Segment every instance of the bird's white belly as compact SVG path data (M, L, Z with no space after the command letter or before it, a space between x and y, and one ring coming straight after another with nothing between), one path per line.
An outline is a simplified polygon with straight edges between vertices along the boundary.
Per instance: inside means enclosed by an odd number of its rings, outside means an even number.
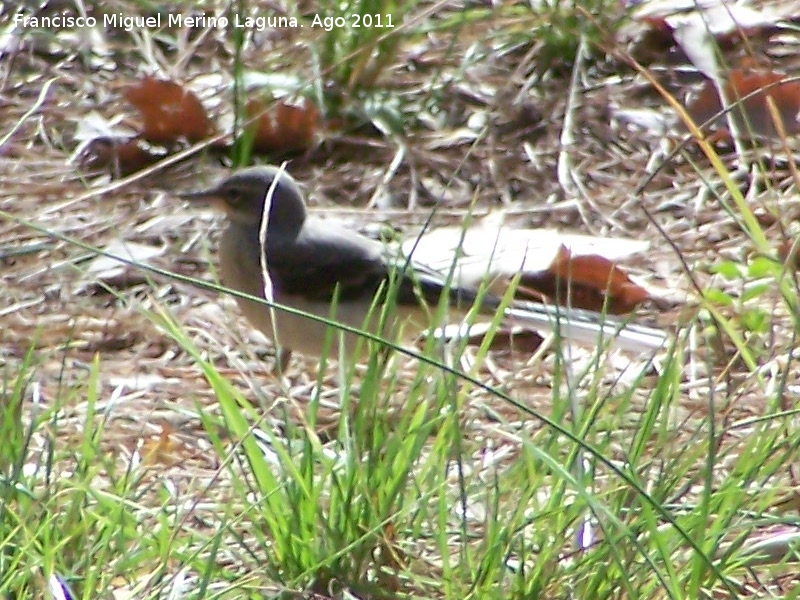
M281 348L297 351L309 357L319 357L325 352L330 358L339 358L342 343L348 356L364 356L368 347L368 340L354 333L346 332L313 319L266 306L255 302L237 298L240 308L247 319ZM289 305L298 310L344 324L350 327L376 333L380 328L383 306L374 306L371 316L364 322L371 306L365 303L346 303L337 306L334 314L330 305L294 297L290 299L276 298L276 302ZM418 326L406 326L414 313L401 310L399 319L395 308L390 315L386 316L382 336L392 341L397 341L401 331L419 331Z

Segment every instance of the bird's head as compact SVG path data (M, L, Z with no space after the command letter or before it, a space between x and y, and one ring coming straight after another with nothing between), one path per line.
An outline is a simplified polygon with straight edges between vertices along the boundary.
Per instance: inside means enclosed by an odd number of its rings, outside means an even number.
M277 228L287 233L299 231L306 218L305 204L298 184L288 173L275 166L257 166L239 170L209 189L179 195L182 198L194 202L203 202L223 211L231 221L242 225L259 227L265 208L265 203L269 203L268 229Z

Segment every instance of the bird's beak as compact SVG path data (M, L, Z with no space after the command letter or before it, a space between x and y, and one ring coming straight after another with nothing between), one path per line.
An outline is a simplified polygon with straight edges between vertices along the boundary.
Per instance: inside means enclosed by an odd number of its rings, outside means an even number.
M191 203L203 206L207 206L224 212L226 207L226 202L218 187L214 187L204 190L190 192L178 193L178 197Z

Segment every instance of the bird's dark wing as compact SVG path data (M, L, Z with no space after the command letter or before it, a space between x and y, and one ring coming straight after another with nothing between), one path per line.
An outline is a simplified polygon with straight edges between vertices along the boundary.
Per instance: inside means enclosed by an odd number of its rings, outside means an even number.
M336 297L341 301L350 301L374 295L388 276L385 264L368 256L358 254L345 257L340 246L330 248L316 246L313 254L306 252L283 254L279 251L268 253L267 264L276 294L300 296L312 301L331 302Z
M371 299L389 277L389 271L380 251L380 246L370 240L360 238L355 232L341 231L333 225L328 229L322 222L308 223L298 237L286 240L273 236L267 240L267 263L273 285L277 294L300 296L312 301L331 302L336 297L341 301L351 301L364 298Z
M313 226L292 240L268 239L267 263L276 294L298 295L312 301L331 302L336 296L340 302L359 300L371 301L379 290L388 291L392 278L396 277L396 300L399 305L437 304L446 284L440 274L429 270L420 270L414 265L407 265L402 257L395 258L387 254L383 244L361 237L357 233L333 227L327 228L323 222L315 222ZM476 294L468 290L451 289L451 301L473 303Z

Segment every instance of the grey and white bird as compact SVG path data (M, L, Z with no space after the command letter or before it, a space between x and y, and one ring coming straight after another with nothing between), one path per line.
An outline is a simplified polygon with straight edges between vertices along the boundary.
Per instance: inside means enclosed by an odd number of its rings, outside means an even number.
M359 329L365 329L391 339L401 331L404 338L416 338L422 332L443 324L431 322L443 293L453 313L463 314L477 302L481 312L491 318L501 306L501 299L489 293L480 293L474 282L461 286L457 280L447 281L447 274L421 265L382 244L340 224L309 214L298 183L288 173L272 165L240 169L210 189L180 195L189 201L203 201L223 210L229 220L219 245L222 284L250 296L266 298L263 273L266 266L273 302ZM543 332L557 331L562 339L591 345L609 341L619 349L648 353L662 346L667 338L662 330L619 322L589 311L553 307L525 300L504 308L506 322ZM284 350L294 350L310 357L319 357L324 350L328 327L325 323L237 296L238 304L248 320ZM345 353L353 355L359 335L344 333ZM339 339L335 335L329 349L332 357L338 357ZM378 326L385 302L393 302L382 325ZM268 219L262 235L263 218Z

